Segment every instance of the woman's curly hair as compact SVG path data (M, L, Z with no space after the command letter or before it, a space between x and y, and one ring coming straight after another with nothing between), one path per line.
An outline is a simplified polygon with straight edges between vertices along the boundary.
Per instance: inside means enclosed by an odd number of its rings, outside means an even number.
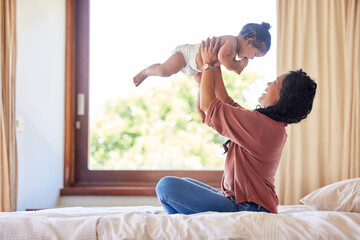
M301 69L294 71L290 71L288 75L284 79L282 85L278 102L274 105L263 108L260 107L254 110L262 114L263 114L276 121L283 122L288 124L297 123L306 118L311 111L312 110L313 102L316 92L317 86L316 82L309 77L306 72ZM230 139L223 144L226 153L228 149L227 146L230 143Z
M281 88L279 101L275 105L264 108L257 108L256 111L263 114L276 121L284 122L288 124L297 123L306 118L309 113L311 112L316 91L317 85L306 73L300 69L295 71L291 71L284 79Z

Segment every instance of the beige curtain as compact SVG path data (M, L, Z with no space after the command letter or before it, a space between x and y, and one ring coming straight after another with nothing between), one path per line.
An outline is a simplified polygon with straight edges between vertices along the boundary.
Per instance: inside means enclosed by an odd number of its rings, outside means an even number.
M360 0L278 0L278 43L277 70L279 74L291 70L301 68L309 74L319 85L312 112L306 119L299 123L287 127L288 138L283 153L275 183L281 204L298 204L300 199L317 188L344 179L360 177Z
M15 211L17 202L17 159L16 134L15 97L15 83L16 61L16 0L0 0L0 52L1 56L0 61L0 113L0 192L0 198L1 202L0 207L0 211Z

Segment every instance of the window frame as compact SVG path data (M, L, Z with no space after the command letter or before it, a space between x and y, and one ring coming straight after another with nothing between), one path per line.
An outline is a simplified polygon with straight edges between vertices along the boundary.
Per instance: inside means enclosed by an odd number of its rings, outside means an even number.
M155 188L156 184L162 177L167 176L190 177L206 183L219 189L223 171L221 170L203 170L177 171L143 170L139 171L133 170L89 170L87 166L88 164L88 135L89 89L89 16L90 0L66 0L66 36L65 91L65 132L64 155L64 186L60 191L60 195L133 195L152 196L156 195ZM77 99L78 93L83 93L85 96L84 114L80 116L77 113Z

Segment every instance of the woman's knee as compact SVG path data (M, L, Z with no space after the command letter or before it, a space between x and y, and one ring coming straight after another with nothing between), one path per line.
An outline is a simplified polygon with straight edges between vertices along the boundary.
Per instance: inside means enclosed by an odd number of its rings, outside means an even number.
M165 193L169 191L167 190L174 190L175 186L176 186L178 181L179 181L179 177L167 176L160 179L156 186L156 192L158 196L160 195L167 194Z

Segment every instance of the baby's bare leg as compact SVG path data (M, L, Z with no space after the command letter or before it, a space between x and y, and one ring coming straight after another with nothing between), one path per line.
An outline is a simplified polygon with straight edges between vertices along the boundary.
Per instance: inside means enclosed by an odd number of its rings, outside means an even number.
M175 52L175 53L167 59L164 63L160 64L154 64L144 69L137 74L133 79L135 86L139 86L148 76L155 76L168 77L180 71L186 64L185 60L181 52Z

